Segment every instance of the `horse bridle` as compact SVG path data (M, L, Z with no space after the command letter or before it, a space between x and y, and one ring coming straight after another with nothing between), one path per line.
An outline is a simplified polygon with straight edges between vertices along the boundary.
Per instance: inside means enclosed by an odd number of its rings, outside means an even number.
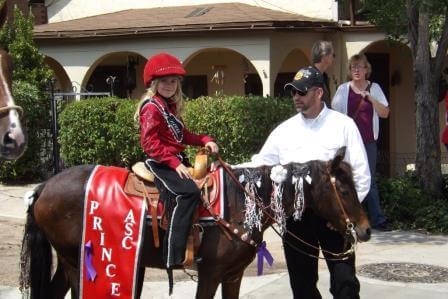
M307 242L294 234L290 231L286 229L285 233L289 234L291 236L295 239L308 246L315 249L320 250L334 257L335 258L325 258L328 260L345 260L349 258L355 251L356 246L357 242L357 238L353 223L350 220L345 210L338 192L336 186L336 178L330 174L327 166L327 174L329 175L333 190L335 194L343 215L347 224L346 236L345 241L350 235L352 238L352 240L350 248L343 252L339 253L335 253L315 246ZM278 223L271 214L267 212L263 204L249 193L241 184L227 165L222 159L219 154L214 155L224 169L229 175L236 185L256 203L262 211L264 215L268 217L272 222L278 224ZM294 249L306 255L319 259L324 259L319 256L312 255L307 253L302 250L291 244L287 240L283 240ZM272 227L277 234L283 239L284 239L282 235L273 227Z
M0 108L0 118L7 116L2 114L8 113L11 110L16 110L21 118L23 114L23 108L21 106L15 105L9 105L1 107Z

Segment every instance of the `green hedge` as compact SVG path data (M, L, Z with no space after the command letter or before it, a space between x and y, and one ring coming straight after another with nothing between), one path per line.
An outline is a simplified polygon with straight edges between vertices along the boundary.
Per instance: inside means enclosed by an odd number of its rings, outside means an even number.
M144 159L139 144L138 130L133 120L133 116L138 101L113 98L92 99L72 102L61 114L59 120L59 140L61 147L61 155L66 166L82 164L98 164L124 166L128 166L136 161ZM281 121L293 114L293 107L291 102L271 98L253 97L238 97L206 97L187 102L184 117L187 126L192 132L205 133L215 137L220 146L223 158L230 163L238 163L246 160L261 147L270 131ZM195 150L189 149L190 155Z
M220 150L223 159L232 164L240 163L248 160L254 153L258 152L269 134L280 122L288 118L294 113L292 101L273 98L255 97L246 97L236 96L230 97L220 96L218 97L203 97L187 103L185 114L185 120L188 128L193 132L205 133L214 137L221 149Z
M381 205L388 219L394 227L404 229L420 229L431 232L448 233L448 176L444 176L444 190L445 198L435 198L426 194L419 188L417 180L413 173L406 173L405 175L395 178L378 178L378 186L381 198Z
M133 120L133 112L135 111L136 101L131 101L115 98L91 98L85 100L73 102L66 107L59 117L59 139L61 155L66 166L70 166L82 164L97 164L123 166L127 166L131 163L143 157L138 145L138 130L135 126Z

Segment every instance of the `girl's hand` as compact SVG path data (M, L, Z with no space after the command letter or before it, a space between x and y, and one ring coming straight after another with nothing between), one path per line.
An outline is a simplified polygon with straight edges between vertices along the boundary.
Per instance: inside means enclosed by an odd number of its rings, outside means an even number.
M188 168L182 163L177 166L175 170L181 178L188 179L193 179L191 175L188 170Z
M205 146L206 147L210 149L212 153L217 153L219 152L219 148L217 144L215 142L211 141L210 141L206 143Z

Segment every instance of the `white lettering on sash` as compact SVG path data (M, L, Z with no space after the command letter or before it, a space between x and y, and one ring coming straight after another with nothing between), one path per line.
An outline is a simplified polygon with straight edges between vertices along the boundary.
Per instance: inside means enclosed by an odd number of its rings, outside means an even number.
M129 212L124 221L126 223L134 223L135 225L135 220L133 212L133 210L129 210Z
M92 215L95 209L96 210L99 206L99 202L95 201L91 201L90 210L89 215Z
M116 265L114 264L108 264L106 267L106 275L109 277L115 277L116 275L116 274L111 272L111 270L116 270ZM112 268L114 269L111 269Z
M100 246L104 246L105 233L103 232L101 232L100 237Z
M125 223L125 227L124 237L122 240L122 248L126 250L128 250L132 249L132 244L133 238L132 238L135 221L135 217L134 216L132 208L128 213L124 221Z
M112 248L107 249L103 247L102 248L102 255L101 260L104 261L106 257L109 262L111 261L112 257Z
M126 223L125 226L125 236L132 236L133 232L133 223Z
M93 216L93 230L98 230L103 231L102 227L101 226L102 218L101 218L97 216Z
M126 242L128 239L131 243L133 239L132 238L132 237L127 236L123 238L122 241L122 245L123 249L130 250L128 249L132 249L132 243L129 244L129 246L125 246L127 245Z
M112 296L116 296L119 297L120 295L119 291L120 283L113 283L115 282L111 283L111 294Z

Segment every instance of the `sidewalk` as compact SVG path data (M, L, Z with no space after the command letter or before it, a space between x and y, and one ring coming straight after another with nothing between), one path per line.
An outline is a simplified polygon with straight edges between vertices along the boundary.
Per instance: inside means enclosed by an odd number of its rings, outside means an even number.
M404 263L423 264L442 267L443 273L448 277L448 236L432 235L426 235L414 232L397 231L389 232L382 232L374 231L372 238L369 242L359 244L356 252L357 256L358 274L361 285L361 299L386 298L419 299L448 298L448 280L442 283L425 283L386 281L367 277L360 273L359 269L363 266L376 263ZM281 242L279 238L270 228L264 235L267 245L275 260L274 267L282 267L280 273L264 275L259 277L245 276L242 283L240 295L241 298L255 298L268 299L293 298L289 286L289 279L285 268ZM0 185L0 218L7 218L24 219L26 209L23 203L22 197L25 192L32 189L33 185L24 187L4 186ZM145 282L142 298L168 298L168 281L159 281L157 282ZM196 283L192 281L175 281L173 298L194 298ZM329 277L325 262L319 262L320 272L319 288L323 298L332 298L329 292ZM5 286L0 281L0 298L11 299L22 298L17 289ZM408 272L399 269L395 272L404 276L416 276L424 278L433 275L432 271ZM221 298L219 289L216 298ZM265 270L269 266L265 265Z

